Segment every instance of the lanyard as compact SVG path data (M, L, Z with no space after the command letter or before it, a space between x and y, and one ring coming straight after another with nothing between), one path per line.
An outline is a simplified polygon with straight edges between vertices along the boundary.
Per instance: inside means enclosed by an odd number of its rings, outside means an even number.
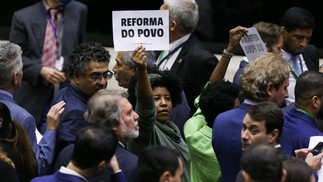
M176 47L171 51L162 59L160 61L158 64L158 67L166 60L171 56L179 49L182 47L184 46L182 45L186 42L184 42L182 43Z
M296 110L303 113L312 119L316 121L317 124L317 119L311 114L304 110L298 107L296 107Z
M46 15L47 19L49 22L54 33L56 39L58 39L61 29L60 30L59 26L55 27L54 23L52 22L50 14L47 12ZM57 23L58 25L58 22Z
M45 14L50 25L53 31L56 41L56 59L58 60L60 59L59 42L59 37L60 35L63 22L63 21L58 22L58 21L57 19L57 24L55 28L55 26L51 19L50 12L49 14L50 8ZM57 12L57 14L56 17L58 14Z
M290 67L290 71L292 75L295 79L296 81L298 78L298 77L294 70Z

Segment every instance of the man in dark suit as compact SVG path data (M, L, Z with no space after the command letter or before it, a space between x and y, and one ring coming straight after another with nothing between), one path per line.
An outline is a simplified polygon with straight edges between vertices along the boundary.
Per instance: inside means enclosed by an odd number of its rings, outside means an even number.
M63 181L76 182L85 182L100 174L109 166L113 172L112 177L112 182L125 182L126 180L116 161L110 162L116 158L113 158L118 142L116 135L112 132L98 125L90 125L81 129L77 134L75 142L74 148L71 159L66 167L63 166L57 171L53 174L34 178L31 182L44 182L42 181L51 182Z
M283 50L283 57L290 66L292 68L289 81L290 81L288 89L289 94L289 98L285 99L287 104L293 103L295 101L295 97L294 90L297 78L304 71L308 70L319 71L319 58L317 48L313 45L308 44L312 35L315 25L315 20L311 13L307 10L299 7L292 7L287 10L281 17L280 24L286 32L286 35L284 39Z
M284 118L282 110L275 104L271 102L263 102L252 106L248 108L247 112L243 120L243 125L241 133L242 148L244 152L250 147L258 143L264 142L276 147L274 148L278 149L278 160L284 161L293 159L292 155L290 155L281 149L280 139L286 139L288 135L283 132ZM317 170L316 166L321 164L321 158L323 157L323 153L322 153L314 157L308 148L304 148L300 150L293 150L293 153L306 158L305 161L315 170ZM244 172L240 171L236 178L236 182L243 181L242 178ZM263 177L268 179L269 177L264 175ZM255 167L254 165L250 168Z
M159 56L156 63L162 70L168 69L177 76L180 80L192 113L195 113L196 109L194 105L194 100L200 93L203 87L209 79L212 72L216 65L218 60L209 49L204 46L193 33L197 26L199 18L198 6L194 0L174 0L172 1L164 1L164 4L159 8L162 10L169 10L169 35L170 51L162 51Z
M109 69L110 57L109 51L107 51L100 43L86 42L75 47L70 57L66 67L67 76L70 80L70 84L58 91L52 102L53 105L63 100L66 104L64 113L63 113L60 121L61 126L58 130L56 153L57 155L62 148L74 142L77 131L85 125L84 112L86 111L88 99L99 90L107 87L109 78L112 78L113 74Z
M133 109L132 105L130 103L127 99L127 93L122 90L118 90L102 89L97 92L89 99L88 103L88 107L84 115L87 123L94 123L99 125L109 130L113 130L117 136L119 141L115 154L120 166L120 167L125 175L128 182L134 182L136 177L136 169L138 161L138 157L132 153L126 150L127 142L137 137L139 134L138 122L139 116ZM55 170L59 169L60 166L66 166L68 162L71 157L74 145L73 144L64 148L59 155L56 162L55 166ZM110 174L111 174L109 170L105 170L102 174L96 177L93 181L99 181L110 182Z
M10 42L16 43L22 47L23 55L22 59L24 64L23 71L24 76L21 87L15 92L14 97L18 104L23 107L34 116L38 126L42 116L45 116L48 110L49 105L54 93L54 85L58 88L59 84L66 83L65 70L65 66L69 56L76 45L84 41L87 15L87 7L80 2L67 0L44 0L23 9L19 10L13 14L10 33ZM53 31L55 31L56 45L56 59L64 62L63 68L46 66L42 65L43 48L44 46L47 22L51 23ZM58 24L56 26L50 21L49 14L49 9L53 9L58 8L59 11L57 17Z

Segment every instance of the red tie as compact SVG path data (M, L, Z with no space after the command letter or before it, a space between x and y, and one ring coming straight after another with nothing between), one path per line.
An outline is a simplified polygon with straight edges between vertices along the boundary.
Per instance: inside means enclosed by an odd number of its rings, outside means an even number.
M48 20L47 23L46 32L44 42L42 60L42 65L45 66L52 67L54 68L55 67L56 57L56 53L57 47L55 34L56 30L57 22L57 18L58 10L56 9L50 9L49 12L51 17L51 21Z

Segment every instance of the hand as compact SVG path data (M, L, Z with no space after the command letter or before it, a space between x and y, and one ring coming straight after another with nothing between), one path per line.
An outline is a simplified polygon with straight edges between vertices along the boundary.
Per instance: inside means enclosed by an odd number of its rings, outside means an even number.
M147 67L146 63L146 59L145 48L142 46L138 46L140 47L137 47L134 51L132 55L132 61L136 64L137 68L142 69L146 69Z
M226 51L232 53L234 49L239 43L242 37L248 32L248 28L240 26L238 26L234 28L229 31L229 43L226 49Z
M296 157L300 159L304 160L310 151L312 149L306 148L301 148L303 149L298 149L294 151Z
M64 110L65 102L63 101L61 101L56 104L52 106L47 114L47 119L46 121L47 129L50 129L57 130L58 127L60 122L60 118Z
M111 158L109 165L108 164L108 168L112 171L110 172L115 173L119 171L120 171L120 169L118 161L115 155Z
M306 163L316 171L320 169L321 169L322 163L323 152L317 155L313 156L314 155L310 152L309 152L305 160Z
M44 79L45 84L51 83L52 84L60 83L66 80L66 77L64 72L59 71L54 68L48 67L42 67L41 71L40 69L40 74Z

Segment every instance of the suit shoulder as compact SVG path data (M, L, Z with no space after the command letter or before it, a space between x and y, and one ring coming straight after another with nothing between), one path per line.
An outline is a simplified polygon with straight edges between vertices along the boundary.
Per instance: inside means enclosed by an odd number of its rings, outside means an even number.
M82 9L87 9L87 5L81 2L77 1L73 1L69 3L74 7L75 7Z
M304 55L305 53L305 56L308 55L312 57L315 56L313 57L318 57L318 50L316 46L312 44L308 44L304 50L302 54Z
M15 10L15 14L22 14L24 15L31 14L31 13L36 11L37 10L41 9L42 5L41 3L43 3L41 2L43 1L39 2L23 8L16 11Z
M233 121L240 120L240 119L242 115L242 120L245 114L245 112L240 110L239 108L234 108L236 109L232 109L221 113L216 117L214 122L220 123L219 122L227 123L228 120Z
M312 44L308 44L305 49L305 50L309 49L310 50L317 50L317 47L316 46Z

